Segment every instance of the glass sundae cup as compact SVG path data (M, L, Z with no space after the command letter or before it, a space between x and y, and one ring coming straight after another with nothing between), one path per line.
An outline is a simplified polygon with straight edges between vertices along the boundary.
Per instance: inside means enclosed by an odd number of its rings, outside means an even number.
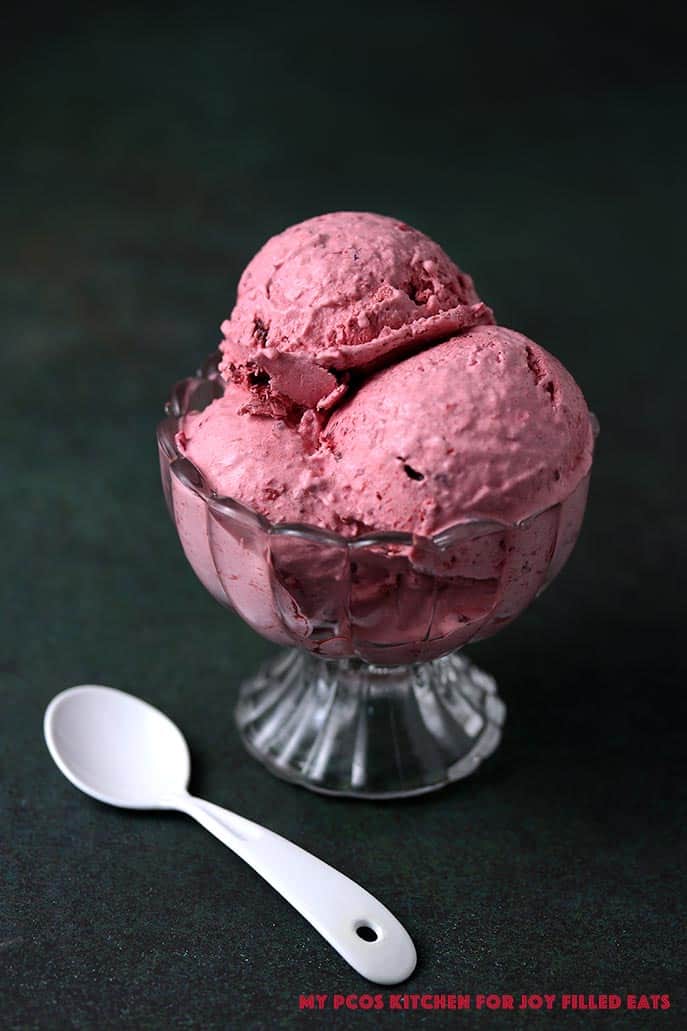
M471 773L498 746L506 712L493 679L473 665L460 651L467 643L486 638L513 621L562 569L578 537L586 503L590 474L583 476L565 500L514 524L465 520L429 538L398 532L380 532L350 539L309 524L274 524L232 498L218 496L206 486L201 472L178 450L174 440L184 414L203 408L224 391L215 353L196 375L176 384L157 432L161 471L167 505L185 553L196 575L217 601L238 613L255 631L285 648L241 686L235 717L245 747L274 774L319 792L367 798L401 797L435 790Z

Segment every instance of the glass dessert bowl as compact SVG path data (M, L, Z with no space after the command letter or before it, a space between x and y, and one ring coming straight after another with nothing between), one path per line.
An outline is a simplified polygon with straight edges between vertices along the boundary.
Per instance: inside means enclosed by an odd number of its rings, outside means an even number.
M316 791L368 798L399 797L434 790L471 773L498 745L506 712L493 680L458 652L465 644L488 637L515 619L561 570L577 539L586 506L589 472L580 479L566 499L514 524L467 519L429 538L398 532L379 532L351 538L305 524L273 523L233 499L209 491L200 472L179 450L174 440L184 414L202 409L225 391L216 353L195 376L176 384L157 433L164 495L184 551L198 578L218 602L238 613L259 634L287 648L241 687L235 717L246 749L275 774Z

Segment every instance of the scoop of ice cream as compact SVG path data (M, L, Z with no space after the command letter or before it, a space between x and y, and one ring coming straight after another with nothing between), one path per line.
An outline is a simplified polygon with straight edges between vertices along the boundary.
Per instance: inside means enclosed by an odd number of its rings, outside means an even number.
M274 522L305 522L326 527L331 526L327 497L331 487L332 456L325 450L317 448L317 430L308 433L307 418L297 430L282 420L242 413L245 396L239 387L229 383L223 396L215 400L201 412L190 412L182 419L176 439L178 449L202 474L208 489L223 497L230 497Z
M494 319L490 310L480 301L470 276L460 270L437 244L421 232L395 219L371 213L337 212L316 217L296 225L269 240L246 267L239 284L236 304L230 318L222 323L222 374L252 390L246 409L281 417L295 408L333 408L347 390L347 370L372 368L427 342Z
M337 460L336 476L342 505L351 517L376 528L431 535L467 518L517 522L566 498L590 469L593 439L586 402L572 377L552 355L519 333L496 326L479 326L377 372L330 418L325 437Z

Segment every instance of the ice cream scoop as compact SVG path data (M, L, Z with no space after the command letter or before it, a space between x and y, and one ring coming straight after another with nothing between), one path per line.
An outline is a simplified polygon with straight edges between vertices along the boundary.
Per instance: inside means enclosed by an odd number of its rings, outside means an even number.
M374 528L432 535L464 519L482 519L514 524L565 499L589 470L594 439L586 403L573 378L551 354L519 333L497 326L480 326L442 342L376 373L330 418L324 436L338 463L335 472L340 507L353 519Z
M296 407L325 410L334 406L346 392L348 371L370 368L437 338L494 319L489 308L479 299L470 276L460 270L436 242L398 219L364 212L335 212L316 217L291 227L267 241L246 268L240 280L235 308L222 326L222 374L250 389L252 409L280 416Z
M251 414L245 411L246 394L237 385L227 384L224 394L200 412L192 412L187 415L177 436L178 449L201 471L208 488L219 495L232 497L276 522L306 522L333 528L335 524L330 501L332 489L331 475L335 464L329 451L319 445L319 427L307 417L294 426L281 419Z

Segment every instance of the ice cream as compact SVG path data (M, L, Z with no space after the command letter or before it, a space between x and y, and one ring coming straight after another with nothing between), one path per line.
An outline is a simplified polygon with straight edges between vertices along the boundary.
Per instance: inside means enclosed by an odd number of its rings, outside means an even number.
M232 606L253 626L271 639L283 642L291 640L282 628L283 618L275 603L273 573L267 560L261 516L280 524L305 523L328 527L333 518L328 496L333 458L307 431L308 420L299 429L270 417L242 414L243 390L229 383L222 394L201 411L189 411L175 435L175 447L187 464L167 480L171 509L184 551L201 582L221 602ZM292 554L291 538L286 537L288 554ZM162 456L163 480L167 472ZM251 511L242 511L235 501Z
M496 326L478 326L375 373L330 419L324 437L337 458L336 478L346 515L368 526L432 535L466 518L515 523L566 498L590 468L592 451L592 434L585 400L571 376L553 356L519 333Z
M316 217L294 226L269 240L249 263L240 280L235 308L222 327L222 374L247 388L246 410L281 416L292 414L294 409L330 409L346 392L350 370L368 369L435 339L494 319L490 310L479 300L471 278L459 269L436 243L419 231L398 220L370 213L338 212Z
M201 412L189 412L177 437L178 448L202 473L208 489L219 496L232 497L275 522L303 522L329 527L333 526L329 500L333 463L331 454L301 428L294 428L280 419L243 413L245 393L235 384L227 384L223 397L217 399Z
M594 438L586 402L572 377L549 352L515 331L494 325L492 313L478 298L471 281L430 239L402 223L372 214L340 213L309 220L271 239L249 264L241 279L235 310L222 327L223 394L201 411L183 411L161 451L167 495L185 552L205 587L268 638L302 645L327 656L355 655L385 664L435 657L491 633L514 618L565 563L582 524Z

